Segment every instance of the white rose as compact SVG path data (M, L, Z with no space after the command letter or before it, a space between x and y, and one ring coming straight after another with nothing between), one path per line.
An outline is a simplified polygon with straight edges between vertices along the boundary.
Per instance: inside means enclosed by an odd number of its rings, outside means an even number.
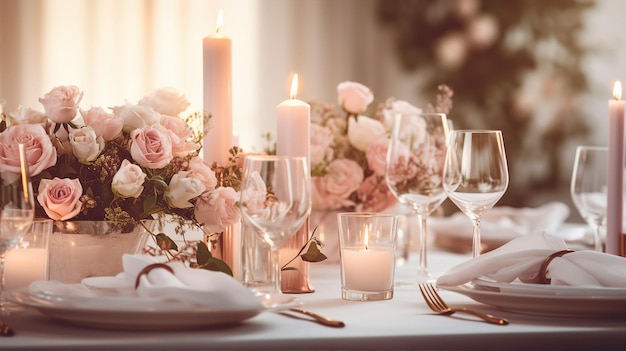
M187 177L187 171L181 171L173 176L164 195L167 201L172 207L179 208L190 208L194 206L189 200L196 198L205 191L205 187L201 180L189 177Z
M138 198L144 190L143 184L145 180L146 175L138 165L132 163L128 160L124 159L119 169L112 179L112 189L115 194L125 198L133 197L134 198Z
M112 108L114 114L122 118L124 122L123 132L129 132L135 129L139 129L145 126L152 126L160 120L161 114L149 107L134 105L128 103L122 106L117 106Z
M103 149L105 145L104 139L97 136L93 128L88 126L77 129L71 129L69 135L69 140L73 153L79 161L84 164L88 164L94 161Z
M177 116L187 108L190 104L184 95L179 94L175 88L167 87L158 89L147 95L140 100L138 104L141 106L149 107L162 114L172 116Z
M386 130L383 124L377 120L364 116L358 116L358 118L351 117L348 121L348 138L351 144L358 150L365 152L371 143L381 138L386 136Z
M47 116L43 113L32 109L19 106L17 110L9 113L7 120L7 126L9 127L14 125L25 124L40 124L45 126L48 120Z
M369 88L362 84L356 82L346 81L337 85L338 98L338 102L341 107L350 113L355 114L359 114L365 111L370 103L373 102L374 97Z
M391 107L383 110L384 122L385 125L388 130L392 130L395 123L396 117L399 114L421 114L423 111L419 108L414 106L408 102L403 100L396 100L390 103Z

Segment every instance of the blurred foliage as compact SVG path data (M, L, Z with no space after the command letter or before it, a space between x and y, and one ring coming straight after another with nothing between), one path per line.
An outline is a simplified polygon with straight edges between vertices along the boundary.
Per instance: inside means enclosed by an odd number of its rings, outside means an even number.
M549 190L569 182L569 175L558 167L561 154L571 138L584 138L590 130L579 110L580 95L588 89L588 82L581 68L581 63L589 49L581 43L580 35L584 29L584 13L595 5L593 0L532 1L525 0L378 0L378 15L383 24L393 32L399 59L407 71L419 72L426 79L419 87L419 94L426 95L442 83L450 86L456 92L451 116L455 129L499 129L503 131L511 175L511 184L500 205L526 205L529 199L529 190Z

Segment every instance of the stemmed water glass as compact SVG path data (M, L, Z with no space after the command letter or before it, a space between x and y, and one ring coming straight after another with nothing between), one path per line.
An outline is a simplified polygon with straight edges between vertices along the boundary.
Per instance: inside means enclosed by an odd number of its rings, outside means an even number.
M4 262L6 253L17 245L23 235L27 232L31 225L34 217L34 204L32 184L29 175L24 146L20 143L16 149L9 146L2 145L7 153L17 151L17 155L20 163L12 166L19 167L20 173L4 173L2 177L2 182L0 185L0 312L4 311L6 302L3 296L4 284Z
M296 299L282 293L281 289L279 259L278 255L280 245L292 236L303 224L310 213L312 204L310 184L310 173L305 157L261 156L247 156L244 162L240 203L243 219L250 225L255 228L258 235L270 245L271 276L270 281L272 286L256 287L255 291L261 298L264 305L273 308L291 304Z
M570 191L573 202L579 213L587 223L593 230L594 236L594 250L602 252L603 250L602 240L600 238L600 229L606 218L607 208L607 180L608 148L595 146L578 146L576 150L575 162L572 173Z
M420 225L418 281L424 281L432 279L427 267L427 218L446 198L442 183L443 167L446 150L448 134L448 125L446 115L439 113L402 113L397 115L389 144L386 163L386 183L391 191L401 203L410 205L417 215Z
M502 134L500 130L456 130L451 132L444 170L444 189L448 196L473 223L473 257L479 256L481 250L480 221L483 215L495 205L506 191L509 181L508 168Z

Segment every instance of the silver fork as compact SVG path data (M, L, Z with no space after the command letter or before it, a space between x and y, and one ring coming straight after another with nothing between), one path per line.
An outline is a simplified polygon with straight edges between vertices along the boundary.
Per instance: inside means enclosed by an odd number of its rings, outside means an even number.
M419 289L430 309L439 314L446 315L450 315L457 312L471 314L493 324L502 325L506 325L509 323L506 319L495 317L491 315L468 309L463 307L457 308L452 308L447 305L440 296L433 285L429 283L419 283Z

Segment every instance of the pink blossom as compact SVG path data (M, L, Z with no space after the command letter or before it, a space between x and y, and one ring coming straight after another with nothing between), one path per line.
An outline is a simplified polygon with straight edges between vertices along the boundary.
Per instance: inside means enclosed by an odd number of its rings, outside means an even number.
M241 198L241 206L245 208L246 213L255 214L265 210L265 203L267 196L267 188L265 183L258 171L250 172L246 185L242 191Z
M55 177L54 179L42 179L39 186L37 199L39 203L43 208L48 216L54 220L67 220L73 218L80 212L82 204L80 200L83 189L79 179L59 178Z
M49 137L42 126L38 124L24 124L22 125L16 125L7 129L2 133L0 133L0 171L18 174L20 173L19 148L19 144L24 144L29 167L29 172L31 176L35 176L39 174L44 170L56 164L57 158L57 153Z
M167 131L158 125L154 126L146 126L140 129L133 130L130 135L131 139L131 143L130 152L132 157L140 166L153 169L159 169L164 167L173 159L171 139Z
M375 174L380 176L384 176L386 169L386 162L387 152L389 144L389 140L386 138L380 138L368 146L366 151L366 155L368 166Z
M352 160L346 159L336 159L330 163L327 169L327 173L322 177L312 177L312 182L314 205L314 209L337 209L343 207L348 207L354 205L353 201L349 199L350 195L358 189L364 177L363 172L359 164Z
M122 130L124 122L122 118L106 111L100 107L92 107L90 110L81 112L86 125L93 128L97 136L101 136L106 141L110 141L119 135Z
M184 157L192 152L197 151L200 147L199 143L192 142L189 140L192 135L191 129L183 119L166 115L162 115L158 123L165 128L168 132L172 141L172 152L174 156Z
M333 151L332 147L333 139L332 131L329 128L321 126L317 124L311 124L310 137L311 138L310 145L310 161L313 169L317 165L322 163L333 158Z
M195 217L203 226L205 233L218 233L223 231L225 227L234 224L241 218L238 210L237 203L239 199L239 194L233 188L227 187L219 187L219 188L206 192L198 198L195 208Z
M58 124L64 123L68 123L76 117L79 103L82 99L83 93L75 86L60 86L54 88L42 98L39 98L39 102L43 105L45 112L49 119Z
M214 172L209 165L204 162L201 158L197 157L191 159L189 166L189 171L186 177L197 179L203 183L205 187L205 190L209 190L214 189L217 185L217 179Z
M380 212L384 210L397 202L397 200L393 194L389 190L383 176L375 175L371 175L364 180L358 190L357 193L360 203L355 210L360 211Z

